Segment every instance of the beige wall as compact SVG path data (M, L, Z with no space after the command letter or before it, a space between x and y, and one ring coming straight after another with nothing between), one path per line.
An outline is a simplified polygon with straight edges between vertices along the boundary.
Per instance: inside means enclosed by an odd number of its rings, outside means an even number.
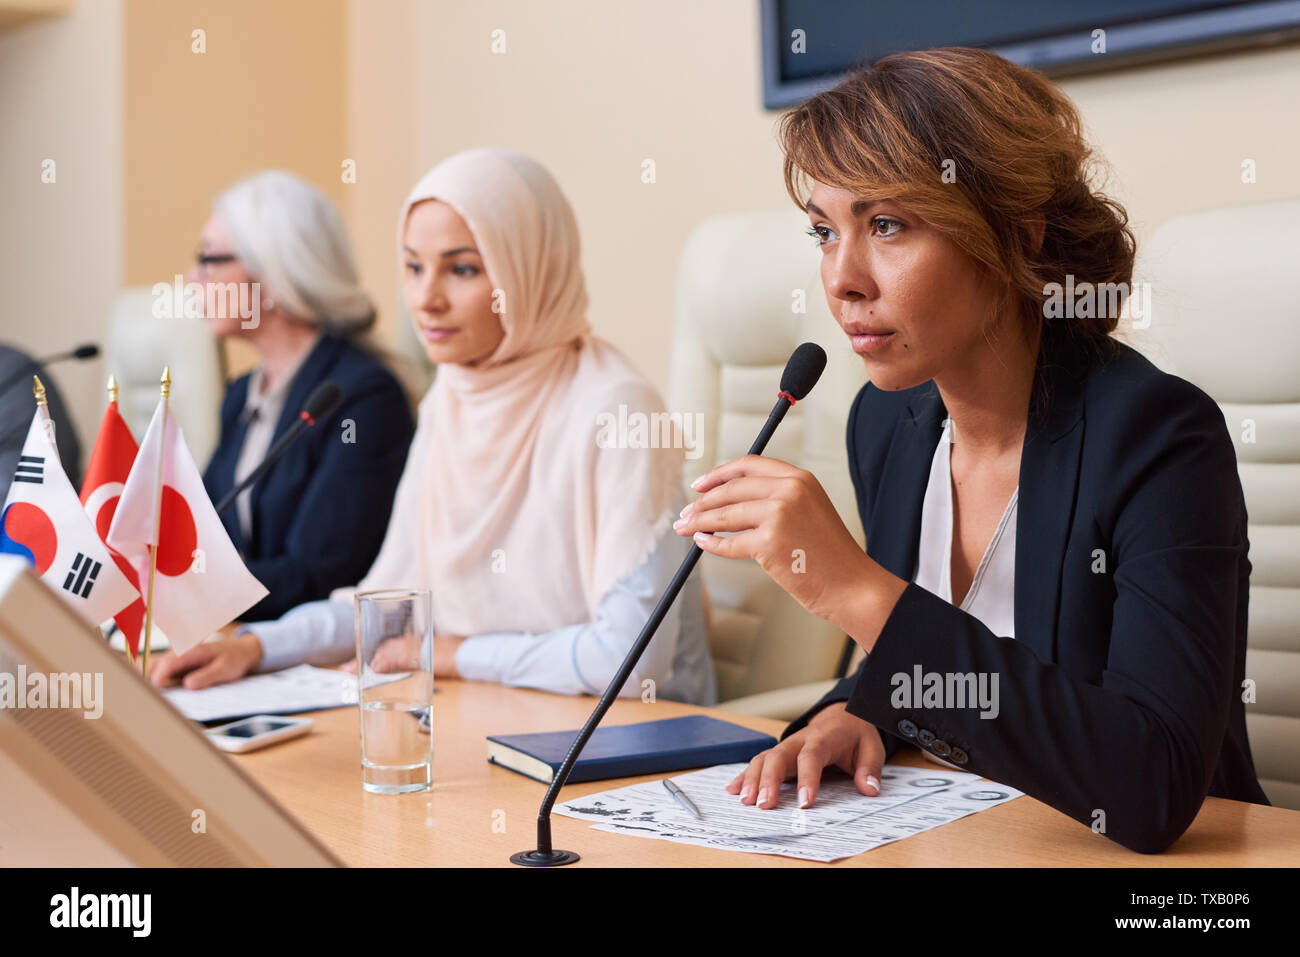
M40 353L98 335L117 284L149 284L186 269L212 195L242 174L273 165L297 171L338 201L352 232L364 281L381 306L380 335L392 342L407 331L398 302L392 231L399 202L421 172L455 151L487 143L514 147L544 161L565 189L580 219L593 326L634 357L661 388L666 388L673 285L681 245L699 220L719 212L786 205L773 131L777 115L760 108L757 5L751 0L673 0L438 3L410 0L83 0L71 15L0 34L0 116L6 144L0 163L5 224L0 271L8 295L3 334ZM1229 203L1300 195L1295 156L1300 156L1300 125L1293 120L1300 79L1300 46L1290 46L1066 80L1062 85L1081 107L1098 151L1113 167L1112 192L1128 206L1139 237L1178 212ZM84 434L98 420L102 370L63 376ZM59 160L59 185L41 187L38 164L49 155ZM1241 159L1255 159L1260 181L1248 187L1239 180ZM207 53L191 53L191 30L207 30ZM341 182L340 162L355 159L357 183ZM656 163L657 183L640 182L645 159ZM493 29L505 31L506 53L492 53Z
M395 297L391 251L396 204L420 172L458 149L491 144L513 147L537 157L552 170L574 205L582 231L592 322L597 330L635 357L661 389L666 388L673 287L677 258L689 231L706 216L740 209L787 205L773 131L778 114L761 110L758 4L749 0L645 0L615 4L594 0L531 4L500 0L453 4L350 0L351 144L381 158L376 174L406 179L355 190L351 213L358 240L366 250L367 277L382 296ZM1111 191L1128 206L1139 241L1156 225L1179 212L1219 205L1300 195L1296 157L1300 155L1300 125L1293 120L1300 91L1300 46L1269 49L1064 80L1062 85L1081 107L1096 149L1112 166ZM1248 187L1240 182L1241 159L1256 159L1260 181ZM640 182L641 162L649 157L658 166L655 185ZM492 30L505 33L506 54L491 52ZM378 8L394 18L375 25ZM392 150L365 143L376 136Z
M704 3L682 0L610 4L591 0L544 5L488 0L444 9L421 5L418 104L422 166L472 145L503 145L531 154L550 168L575 208L583 239L583 259L590 296L590 318L595 330L634 357L662 391L666 391L676 263L688 234L701 219L719 213L788 203L780 179L780 158L771 132L775 115L762 111L759 90L757 3L741 0ZM507 53L492 53L492 30L504 30ZM655 163L656 183L642 183L642 162Z
M423 124L416 116L416 75L419 41L412 29L416 13L417 0L383 0L384 16L375 16L376 4L347 3L347 61L349 66L347 90L346 151L357 163L357 181L347 187L347 214L357 250L362 279L379 304L379 334L391 337L396 335L398 274L395 253L395 224L400 204L421 171L422 162L416 142Z
M5 297L0 313L0 337L39 357L99 338L101 325L122 279L123 215L122 172L122 5L120 0L97 0L79 5L67 16L32 20L0 34L0 125L4 143L0 156L0 282ZM56 366L51 372L69 405L86 455L104 403L104 372L102 360ZM42 163L54 159L55 183L42 183Z
M1164 65L1064 80L1061 85L1079 106L1095 147L1112 165L1114 194L1127 204L1139 240L1164 221L1180 213L1231 204L1300 196L1300 58L1300 46L1291 45L1274 49L1179 61ZM1251 185L1241 183L1242 160L1255 159L1259 181Z
M128 285L151 285L187 271L213 196L240 177L263 168L284 168L299 174L341 204L345 196L340 169L344 154L346 68L343 0L186 0L129 0L125 10L124 183L126 219L125 280ZM248 349L231 352L232 370L243 371L252 359ZM205 52L194 52L193 31L204 30Z

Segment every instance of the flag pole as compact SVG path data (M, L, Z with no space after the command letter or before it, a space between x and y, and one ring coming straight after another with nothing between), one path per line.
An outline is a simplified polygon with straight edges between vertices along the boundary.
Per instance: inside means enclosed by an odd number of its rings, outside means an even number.
M37 407L42 419L42 426L53 450L54 454L57 460L58 452L53 427L53 422L49 415L46 390L38 375L33 374L33 392Z
M119 388L114 375L110 374L107 381L106 389L110 406L117 404ZM123 635L124 643L129 661L133 667L136 663L136 655L131 646L124 630Z
M169 367L165 367L160 382L161 399L163 408L162 431L160 437L157 479L156 483L157 495L154 517L154 542L150 550L150 565L146 607L146 620L144 628L144 648L142 660L142 673L148 678L150 651L152 640L152 619L154 603L154 590L158 549L161 543L161 516L165 454L165 442L171 380Z

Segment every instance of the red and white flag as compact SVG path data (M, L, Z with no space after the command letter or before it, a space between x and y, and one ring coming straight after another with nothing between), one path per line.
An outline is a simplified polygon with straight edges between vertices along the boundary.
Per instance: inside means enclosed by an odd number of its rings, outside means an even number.
M62 466L52 439L52 425L45 405L38 405L0 516L0 552L20 555L33 566L37 574L94 628L138 600L138 592L118 568L77 500L77 495Z
M114 513L138 449L128 426L118 411L117 401L113 400L106 407L91 455L81 491L80 500L99 537L106 542ZM134 656L138 653L140 638L145 619L145 606L143 598L138 599L113 617ZM138 591L143 591L134 566L110 547L113 561Z
M109 529L107 541L136 568L143 594L148 595L150 548L157 548L156 573L153 597L153 621L163 630L177 653L186 652L268 594L267 589L247 570L218 518L165 396L160 400L128 476Z

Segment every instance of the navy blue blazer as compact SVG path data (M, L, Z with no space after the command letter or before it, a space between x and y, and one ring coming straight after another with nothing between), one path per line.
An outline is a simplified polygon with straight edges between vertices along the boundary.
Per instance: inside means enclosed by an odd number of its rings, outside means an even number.
M333 588L357 584L379 553L414 428L409 406L397 380L377 359L339 336L322 336L294 375L272 443L293 424L310 393L324 380L332 380L341 388L342 400L336 411L301 434L251 489L252 537L246 541L240 532L237 507L232 505L221 517L225 528L253 574L268 588L268 596L239 616L246 621L273 619L300 603L327 598ZM248 425L240 420L245 406L250 375L231 382L223 401L219 444L203 476L207 490L214 503L234 488L234 470Z
M1168 848L1190 825L1207 795L1268 805L1251 760L1242 698L1249 590L1247 516L1233 444L1218 405L1197 386L1160 370L1134 350L1119 343L1109 360L1080 358L1038 369L1053 393L1048 410L1030 414L1022 453L1015 548L1014 639L996 636L976 618L915 584L924 491L947 411L933 382L891 393L867 384L857 395L848 424L849 462L870 557L908 583L863 665L784 731L791 735L829 702L846 701L846 710L880 728L888 756L908 742L973 772L1019 789L1135 851L1154 853ZM927 673L998 676L999 714L985 719L977 705L919 700L899 691L898 673L913 678Z

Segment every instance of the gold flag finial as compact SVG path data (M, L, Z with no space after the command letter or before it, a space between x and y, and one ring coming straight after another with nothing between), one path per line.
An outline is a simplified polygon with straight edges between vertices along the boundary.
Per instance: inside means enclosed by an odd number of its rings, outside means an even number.
M161 395L169 398L172 381L169 368L165 365L160 382L161 386Z
M114 376L111 373L107 382L107 391L110 404L118 402L118 385Z
M38 375L34 375L33 393L38 406L47 406L46 390Z

